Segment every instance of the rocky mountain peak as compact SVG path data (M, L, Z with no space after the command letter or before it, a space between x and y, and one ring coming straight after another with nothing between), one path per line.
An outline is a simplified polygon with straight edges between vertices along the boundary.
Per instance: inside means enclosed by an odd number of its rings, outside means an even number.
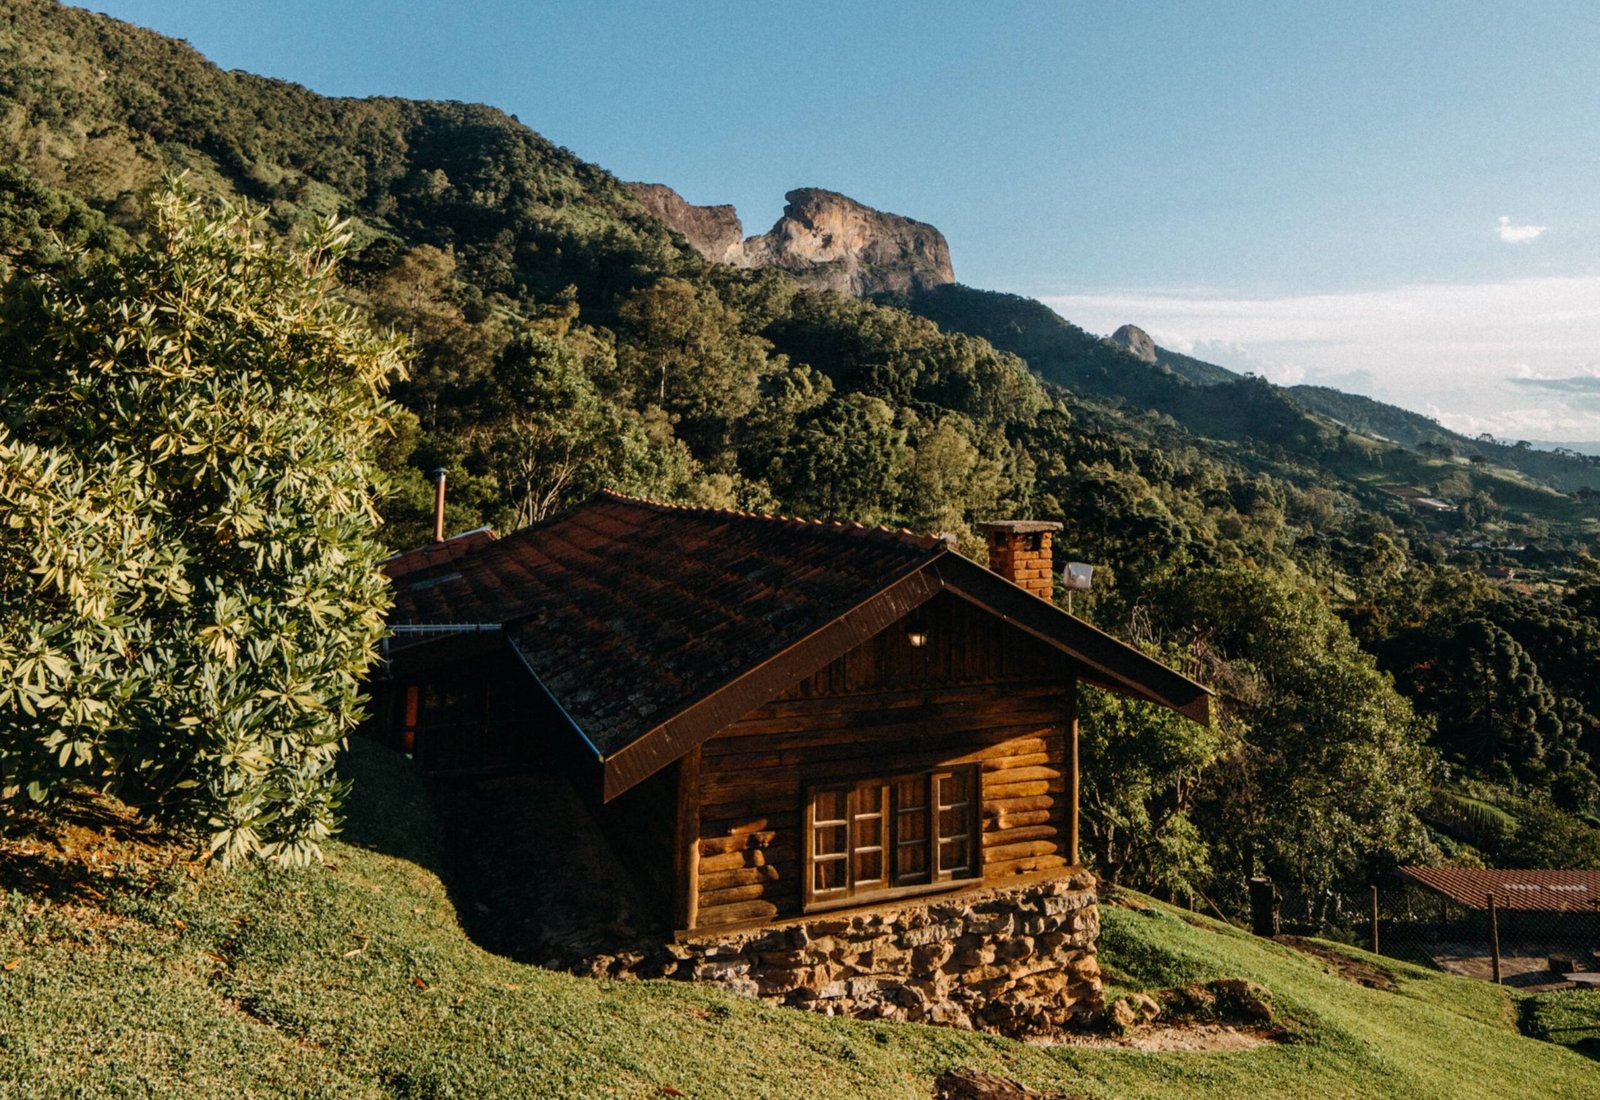
M741 239L742 228L732 206L695 206L661 184L629 183L626 187L647 210L680 234L707 259L747 267L777 267L791 272L810 285L858 296L884 292L899 293L954 282L947 241L935 227L903 216L878 211L836 192L813 187L788 191L783 214L768 233Z
M1122 348L1143 362L1153 364L1158 361L1157 347L1150 335L1143 330L1131 324L1124 324L1107 339L1112 343Z
M628 183L624 186L649 212L672 229L683 235L690 245L713 262L740 264L743 244L743 226L732 205L697 206L689 203L670 187L653 183Z

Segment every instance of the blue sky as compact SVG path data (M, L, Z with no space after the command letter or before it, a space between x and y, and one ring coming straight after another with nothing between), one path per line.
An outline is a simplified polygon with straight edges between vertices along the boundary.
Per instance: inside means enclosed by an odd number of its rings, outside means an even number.
M101 0L89 6L189 41L219 64L297 81L325 94L382 94L487 101L621 177L666 182L697 203L734 203L751 233L770 226L792 186L823 186L936 225L947 234L962 282L1041 297L1093 332L1138 322L1164 343L1283 381L1328 382L1439 415L1451 427L1533 439L1600 440L1600 13L1586 3L872 3L652 3L378 0Z

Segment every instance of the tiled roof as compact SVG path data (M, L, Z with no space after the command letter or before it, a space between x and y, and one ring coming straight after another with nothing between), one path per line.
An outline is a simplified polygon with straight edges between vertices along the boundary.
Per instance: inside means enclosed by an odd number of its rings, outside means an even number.
M1477 909L1487 909L1487 896L1493 894L1498 908L1537 911L1600 911L1600 870L1520 870L1435 867L1404 867L1399 870L1401 875L1460 904Z
M557 516L494 541L481 540L464 555L443 555L397 572L392 624L504 623L509 638L538 679L602 755L614 753L694 701L830 623L892 583L949 551L942 540L882 529L665 505L604 492Z
M451 562L495 540L494 532L487 527L481 527L418 548L393 555L379 564L392 580Z

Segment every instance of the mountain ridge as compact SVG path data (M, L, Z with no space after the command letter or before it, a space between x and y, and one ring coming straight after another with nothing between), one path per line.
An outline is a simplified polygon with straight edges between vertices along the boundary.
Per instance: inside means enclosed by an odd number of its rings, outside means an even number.
M657 183L629 183L624 185L638 201L709 261L747 268L775 268L787 271L809 286L859 297L923 290L955 281L947 240L937 228L909 217L877 210L838 192L816 187L800 187L785 193L786 206L774 226L764 234L746 237L734 207L727 205L701 206L689 203L669 186Z

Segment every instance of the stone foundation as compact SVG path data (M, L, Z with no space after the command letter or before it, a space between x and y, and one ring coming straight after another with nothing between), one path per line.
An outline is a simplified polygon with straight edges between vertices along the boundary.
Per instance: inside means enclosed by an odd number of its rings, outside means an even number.
M1095 943L1099 927L1094 876L1082 871L1049 881L910 900L859 913L817 916L743 932L689 937L666 948L672 957L663 976L701 981L773 1002L836 1015L932 1023L1019 1035L1050 1032L1099 1012L1103 1007Z

